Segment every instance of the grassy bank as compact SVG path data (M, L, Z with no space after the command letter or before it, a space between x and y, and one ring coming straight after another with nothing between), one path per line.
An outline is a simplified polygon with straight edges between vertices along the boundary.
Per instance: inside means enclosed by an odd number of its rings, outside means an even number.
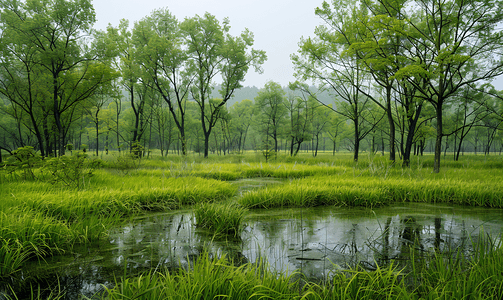
M498 180L470 181L446 178L434 179L405 179L401 177L393 177L382 178L371 176L360 176L355 178L352 174L346 174L338 176L317 176L292 180L282 185L255 191L251 191L243 195L238 201L242 205L249 208L298 207L307 207L325 205L376 207L397 202L450 203L464 205L503 208L503 182Z
M163 271L159 272L151 272L135 278L123 279L113 289L109 289L103 299L277 299L487 299L500 299L503 295L503 248L499 245L488 249L483 242L475 246L477 250L474 255L465 256L460 253L453 257L447 258L442 255L435 255L419 260L414 260L414 266L410 272L393 263L383 267L379 267L374 271L365 271L358 269L350 269L331 274L324 283L305 282L301 274L287 275L270 271L264 263L253 264L249 263L237 267L224 257L212 259L205 253L191 265L176 272Z

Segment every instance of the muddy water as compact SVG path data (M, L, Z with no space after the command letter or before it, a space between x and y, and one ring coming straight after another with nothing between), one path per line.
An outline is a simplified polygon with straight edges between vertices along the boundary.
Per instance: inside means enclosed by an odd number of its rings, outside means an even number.
M482 235L489 234L498 242L503 231L503 210L426 204L401 204L372 210L366 209L324 207L308 209L253 210L249 212L241 238L230 240L214 240L209 233L196 229L193 215L190 210L148 215L131 221L111 232L109 238L97 244L77 248L63 256L52 257L45 262L28 264L17 277L10 280L11 284L25 283L18 290L26 289L27 282L53 289L58 286L67 292L66 299L77 299L79 294L89 297L104 291L103 286L113 286L115 279L125 274L129 276L148 270L164 268L176 268L194 259L204 250L218 256L225 253L238 264L266 259L272 269L285 272L300 270L310 278L318 279L337 269L360 265L370 270L375 269L375 263L384 264L392 259L398 261L405 259L411 246L420 248L424 252L472 251L472 243Z

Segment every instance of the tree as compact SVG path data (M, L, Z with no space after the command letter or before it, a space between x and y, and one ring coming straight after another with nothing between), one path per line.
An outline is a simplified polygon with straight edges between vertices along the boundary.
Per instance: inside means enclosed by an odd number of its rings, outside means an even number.
M150 16L146 17L136 24L133 30L133 37L135 45L137 49L136 56L136 62L141 66L144 73L144 83L148 84L158 93L167 104L172 117L178 129L182 152L183 156L187 154L186 126L186 100L188 99L190 87L194 79L194 75L188 70L188 55L178 21L167 9L161 9L153 11Z
M297 155L303 142L311 139L310 133L312 128L312 124L314 117L314 107L309 95L302 94L302 96L298 96L291 94L286 97L285 104L287 108L289 123L288 134L290 138L290 155L295 156Z
M400 79L404 79L417 89L417 96L429 102L435 108L436 130L434 172L438 173L440 169L441 147L444 134L443 125L443 117L444 105L462 88L478 82L489 80L503 73L502 51L503 47L503 33L497 26L503 19L503 1L483 0L417 0L410 14L403 20L408 20L400 31L407 32L407 40L412 50L407 54L410 63L397 71L394 77Z
M246 138L252 121L253 111L254 111L253 100L245 99L240 102L236 102L230 109L230 113L235 129L237 135L238 143L237 147L239 151L244 151L246 142Z
M226 18L221 24L212 14L206 13L203 17L197 16L186 19L180 26L188 53L189 73L195 77L190 91L192 97L198 105L200 110L200 119L205 141L204 150L204 157L208 157L208 148L210 135L220 116L221 110L232 96L235 90L241 88L246 74L250 66L255 67L256 72L261 72L260 68L266 58L265 51L252 49L254 41L252 33L246 29L241 35L236 37L229 34L229 22ZM219 92L222 99L215 101L211 95L217 76L221 77L222 83Z
M376 4L369 1L354 2L346 1L332 1L332 8L325 1L321 8L317 8L315 12L326 24L319 27L316 33L320 40L338 45L331 48L337 50L341 59L349 56L355 58L360 66L370 75L370 79L380 87L382 98L374 94L375 87L365 84L354 84L358 91L376 103L379 107L383 109L387 117L388 125L390 160L395 162L395 121L392 114L393 90L397 88L397 81L392 77L401 64L401 43L403 38L395 32L388 29L397 27L401 25L400 12L403 7L403 1L383 1ZM354 82L346 82L351 85Z
M35 118L34 110L35 100L34 89L42 89L48 92L41 92L44 107L50 107L56 136L54 143L59 155L64 154L66 137L71 124L77 119L77 115L83 104L96 90L102 83L112 80L114 75L101 53L93 50L86 41L91 34L91 29L95 19L94 10L89 0L35 0L24 3L12 0L1 2L1 20L3 40L8 46L2 47L3 72L1 77L11 82L5 84L2 93L14 103L22 106L25 111L32 115L32 124ZM28 90L23 93L22 100L8 88L9 84L16 84L21 82ZM36 129L40 147L44 147L41 136L40 129ZM35 81L41 85L35 88Z
M268 146L271 144L269 138L271 138L274 143L272 148L276 153L278 150L278 140L282 132L282 128L284 127L288 111L287 108L285 96L285 92L279 84L270 80L259 92L255 99L255 112L256 110L255 123L258 131L265 139L264 144Z

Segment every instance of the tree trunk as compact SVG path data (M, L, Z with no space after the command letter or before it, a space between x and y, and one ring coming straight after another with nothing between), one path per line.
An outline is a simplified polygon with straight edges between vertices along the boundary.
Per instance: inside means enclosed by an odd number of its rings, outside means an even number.
M440 169L441 150L442 142L443 130L442 117L442 112L441 105L437 104L436 110L437 124L436 138L435 147L434 159L433 172L435 173L439 173Z
M209 132L205 132L204 135L204 158L208 158L209 152L209 142L210 134Z
M96 115L95 130L96 128L96 155L98 158L99 154L98 152L99 150L99 127L98 116L98 112Z
M390 142L390 154L389 158L391 162L392 161L393 165L396 160L395 138L395 124L393 118L391 104L391 86L387 85L387 107L386 112L390 129L389 128Z
M53 113L56 126L58 132L57 133L57 139L55 142L55 149L59 152L54 154L56 155L54 156L60 156L64 155L64 148L62 144L63 144L64 138L64 132L61 120L59 108L58 95L58 90L57 75L53 75Z
M414 135L417 124L422 107L422 105L420 105L417 110L414 118L410 120L408 132L406 140L405 147L403 154L403 167L409 167L410 165L410 155L413 144Z
M359 131L358 120L356 119L354 123L355 128L354 131L354 161L356 162L358 161L359 149L360 140L359 135Z

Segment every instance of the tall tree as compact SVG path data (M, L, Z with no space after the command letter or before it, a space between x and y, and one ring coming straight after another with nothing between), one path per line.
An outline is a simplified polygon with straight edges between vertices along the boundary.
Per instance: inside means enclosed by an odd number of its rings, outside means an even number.
M182 154L187 155L186 124L186 102L188 98L190 87L194 79L194 75L188 70L188 55L180 29L178 20L166 9L156 10L149 16L136 23L133 32L134 43L137 48L136 57L136 62L141 66L144 73L143 78L144 82L150 84L153 89L160 94L168 106L169 110L178 129L181 143Z
M311 140L311 132L314 108L311 102L309 102L309 95L296 96L296 95L291 94L286 97L285 105L287 108L287 112L289 120L288 132L287 133L290 138L290 155L295 156L297 155L303 142Z
M405 79L417 89L417 95L435 107L436 127L435 154L433 171L438 173L440 169L442 138L445 134L443 128L443 117L444 105L462 88L482 81L489 80L503 73L503 33L498 27L503 18L503 0L417 0L405 24L401 30L407 32L407 39L413 49L409 54L410 64L401 68L395 73L395 78Z
M236 102L230 109L229 111L231 115L237 137L238 143L237 147L239 151L244 151L246 142L246 138L252 121L253 111L254 110L253 101L245 99L240 102Z
M2 32L5 38L12 47L3 48L10 52L10 56L0 55L13 59L8 62L12 65L25 65L21 73L10 70L8 66L4 68L4 72L11 73L10 78L26 82L29 87L33 86L32 75L35 70L46 83L45 87L50 93L46 99L50 106L56 132L55 145L59 155L64 154L66 136L72 122L76 120L80 105L91 96L102 83L113 79L113 73L105 62L100 61L100 54L92 49L87 41L91 35L92 26L95 21L95 14L91 2L87 0L36 0L24 2L8 0L0 3ZM22 103L32 104L31 100Z
M260 90L258 94L255 98L255 113L256 111L255 120L257 130L265 139L265 144L269 145L269 138L274 141L274 151L278 152L278 139L283 132L283 128L285 124L288 111L286 103L285 92L279 84L272 81L270 81L265 84L264 88Z
M249 67L253 66L257 72L261 72L261 66L266 59L265 51L252 49L254 41L253 34L246 29L240 36L233 36L229 33L230 27L227 18L221 23L212 14L207 13L202 17L197 15L192 18L185 19L180 26L188 52L190 74L194 74L194 81L191 91L191 95L198 105L200 110L200 118L205 141L204 157L208 157L208 150L210 135L220 116L220 111L234 94L235 90L242 87L242 83ZM219 76L222 80L219 92L221 97L217 102L210 96Z

